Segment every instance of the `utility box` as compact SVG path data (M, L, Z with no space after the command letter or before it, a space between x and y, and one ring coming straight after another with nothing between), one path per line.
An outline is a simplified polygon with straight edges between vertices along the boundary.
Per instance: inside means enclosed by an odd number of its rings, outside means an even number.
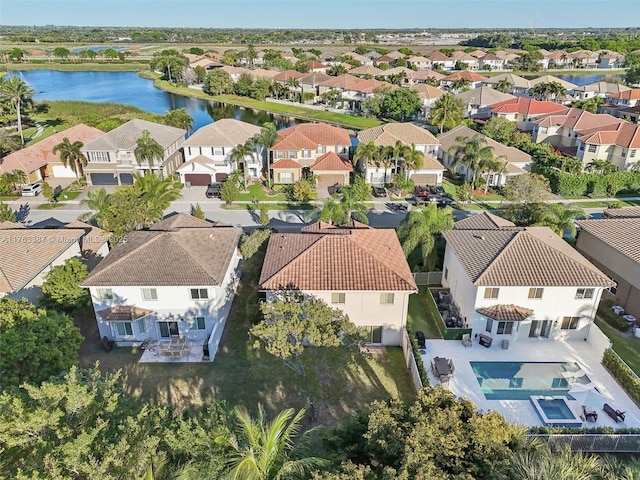
M509 348L509 341L508 339L504 339L503 341L502 339L502 347L505 351L506 350Z

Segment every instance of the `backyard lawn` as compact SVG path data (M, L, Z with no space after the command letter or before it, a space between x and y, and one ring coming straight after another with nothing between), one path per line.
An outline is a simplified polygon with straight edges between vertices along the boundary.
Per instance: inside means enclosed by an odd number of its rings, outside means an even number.
M439 324L439 313L427 287L420 287L419 293L411 295L409 299L408 314L407 321L408 329L413 333L420 331L424 332L427 339L443 339Z
M612 327L602 319L598 317L595 322L598 326L613 343L613 349L627 364L636 374L640 376L640 357L638 354L640 347L640 339L621 332Z
M117 348L107 353L100 344L92 312L77 319L88 340L83 343L80 354L80 367L88 367L98 360L103 371L121 370L125 389L145 401L170 405L183 409L214 400L226 400L232 405L243 404L254 410L259 402L271 413L289 407L304 408L307 395L315 388L313 375L302 377L290 370L277 359L262 350L255 350L247 332L255 315L256 295L256 281L262 261L259 254L247 261L218 352L213 363L155 364L139 364L140 352L130 348ZM373 400L395 397L408 401L413 399L415 392L400 347L393 347L382 353L371 354L335 373L330 385L322 388L314 397L318 422L326 426L336 425L344 415Z

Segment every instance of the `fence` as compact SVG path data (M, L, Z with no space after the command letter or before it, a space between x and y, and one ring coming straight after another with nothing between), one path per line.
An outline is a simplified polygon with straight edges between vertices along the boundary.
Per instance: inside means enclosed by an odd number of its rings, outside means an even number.
M420 377L417 366L416 361L423 361L420 359L416 359L414 355L410 340L407 331L403 329L402 342L402 346L403 352L405 359L406 365L410 372L415 387L417 391L424 387Z
M442 286L442 272L418 272L413 274L413 278L417 285L436 286Z
M553 446L568 445L573 452L579 451L590 453L640 453L640 434L529 434L526 438L537 438Z

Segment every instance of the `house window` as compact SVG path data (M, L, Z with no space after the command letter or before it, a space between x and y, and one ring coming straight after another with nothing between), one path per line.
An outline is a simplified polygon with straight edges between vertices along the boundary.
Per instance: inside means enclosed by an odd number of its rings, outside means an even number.
M331 303L334 304L344 304L345 302L345 293L343 292L333 292L331 295Z
M205 317L200 316L198 317L192 318L188 320L188 326L189 330L205 330Z
M539 130L540 134L547 134L548 130L547 127L540 127Z
M97 290L97 296L99 300L113 300L113 297L114 298L112 289L108 288L100 288L98 289Z
M588 152L591 153L596 153L597 146L594 144L589 144L588 148Z
M287 184L292 184L293 182L293 173L291 172L283 172L278 174L280 182L278 183Z
M576 329L579 323L580 317L563 317L561 328L562 329L564 330L571 329L571 330Z
M636 155L636 151L637 150L633 149L629 151L629 158L634 158Z
M289 151L289 155L288 158L295 159L297 158L297 151Z
M592 288L580 288L582 289L577 289L575 297L577 299L589 299L593 298L594 289Z
M223 155L223 149L219 147L214 147L213 150L213 154L217 156L219 156Z
M115 328L118 336L124 337L127 336L133 336L133 331L131 322L114 322Z
M380 304L394 304L394 293L386 292L380 294Z
M110 160L108 152L89 152L88 159L89 162L106 163L110 162Z
M487 318L487 321L485 330L490 333L492 332L493 324L493 320L489 318Z
M544 289L542 288L531 288L529 289L528 298L531 299L541 299L543 294Z
M285 152L283 151L275 151L275 158L280 159L286 158L285 157Z
M147 332L146 325L144 317L143 319L140 319L135 322L136 323L138 332L142 334Z
M142 296L143 300L148 301L152 301L157 300L157 290L154 288L142 288Z
M514 321L501 321L499 322L498 323L497 334L512 334Z
M208 290L205 288L192 288L194 289L190 289L190 296L191 300L199 300L208 299Z
M367 338L366 339L366 343L375 344L382 344L382 326L366 326L362 328L364 328L366 333Z
M325 152L325 147L321 145L318 145L317 150L317 154L324 154Z
M499 288L495 288L487 287L489 288L485 288L484 297L486 299L497 299L499 294Z

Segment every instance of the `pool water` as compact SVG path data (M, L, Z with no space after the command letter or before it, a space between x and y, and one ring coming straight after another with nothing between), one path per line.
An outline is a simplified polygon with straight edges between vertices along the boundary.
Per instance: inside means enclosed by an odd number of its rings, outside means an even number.
M475 374L478 382L487 400L527 400L532 396L569 396L568 392L574 383L588 384L590 379L580 371L580 367L577 363L561 362L546 363L542 362L469 362Z
M566 402L561 399L554 399L550 400L538 400L538 404L545 414L548 419L560 419L575 418L572 412L566 403Z

